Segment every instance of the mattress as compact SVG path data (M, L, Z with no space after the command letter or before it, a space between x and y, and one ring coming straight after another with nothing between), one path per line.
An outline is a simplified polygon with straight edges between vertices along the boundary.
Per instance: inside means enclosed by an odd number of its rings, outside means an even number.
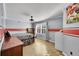
M33 36L33 34L29 33L14 33L16 34L12 34L12 36L16 37L22 40L25 39L32 38Z

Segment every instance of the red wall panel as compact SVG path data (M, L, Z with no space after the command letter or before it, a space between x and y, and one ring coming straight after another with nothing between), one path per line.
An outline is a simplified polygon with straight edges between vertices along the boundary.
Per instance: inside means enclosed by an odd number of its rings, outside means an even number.
M66 33L70 34L79 35L79 29L63 29L63 32Z
M12 28L8 28L4 30L9 31L26 31L26 29L20 29Z
M0 29L0 38L3 37L4 30L2 29Z
M57 32L61 30L62 29L48 29L48 32Z

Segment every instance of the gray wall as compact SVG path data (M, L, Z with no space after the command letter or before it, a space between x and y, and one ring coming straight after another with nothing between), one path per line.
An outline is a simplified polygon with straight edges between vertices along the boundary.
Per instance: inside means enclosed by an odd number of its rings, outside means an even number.
M2 26L2 21L3 23L2 19L3 15L3 5L4 4L0 3L0 26Z
M79 56L79 34L76 38L76 35L74 33L73 35L68 33L69 34L65 33L68 35L64 35L64 51L63 52L67 55L69 56L70 54L71 56L70 52L72 52L72 55L77 55ZM66 6L64 9L63 22L63 28L72 29L79 29L79 23L67 24L66 23ZM66 5L67 5L67 4L66 3ZM71 35L73 36L70 36Z
M0 56L1 54L1 49L3 41L3 37L4 38L2 34L1 35L3 28L3 17L2 19L3 15L3 5L4 4L0 3Z
M67 35L64 35L64 53L66 53L69 57L71 55L70 52L72 52L72 55L76 56L79 56L79 37L75 37Z
M36 33L38 39L39 38L49 40L50 42L54 42L55 40L55 32L51 32L47 30L50 29L61 29L63 26L63 19L61 18L57 18L59 19L54 19L41 22L36 24L36 26L40 26L45 25L46 27L46 33L44 34L40 33Z
M21 29L25 30L27 28L31 28L31 23L26 21L15 19L6 19L6 28L11 29ZM27 32L25 31L9 31L11 35L19 32Z
M48 29L61 29L63 25L62 26L63 22L62 24L63 20L61 19L54 19L56 20L52 20L48 21ZM49 41L54 42L55 40L55 32L49 31Z
M31 24L27 22L21 20L13 19L7 19L6 22L6 28L17 28L15 29L19 28L22 29L20 28L26 29L27 28L31 28Z

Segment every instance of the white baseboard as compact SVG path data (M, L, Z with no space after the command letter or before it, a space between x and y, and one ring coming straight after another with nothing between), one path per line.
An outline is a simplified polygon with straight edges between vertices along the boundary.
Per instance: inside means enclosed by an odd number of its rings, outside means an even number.
M64 56L69 56L64 52L63 52Z
M47 41L55 43L55 41L49 40Z

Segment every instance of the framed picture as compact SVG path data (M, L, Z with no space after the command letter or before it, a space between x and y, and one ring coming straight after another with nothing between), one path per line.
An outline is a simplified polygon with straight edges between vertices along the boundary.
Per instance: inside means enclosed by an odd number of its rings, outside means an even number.
M79 23L79 3L72 3L74 4L69 4L66 8L66 17L67 15L66 20L66 24Z
M79 27L79 3L69 3L65 4L64 8L63 21L63 27L65 28L66 27L70 27L68 28L73 27Z

